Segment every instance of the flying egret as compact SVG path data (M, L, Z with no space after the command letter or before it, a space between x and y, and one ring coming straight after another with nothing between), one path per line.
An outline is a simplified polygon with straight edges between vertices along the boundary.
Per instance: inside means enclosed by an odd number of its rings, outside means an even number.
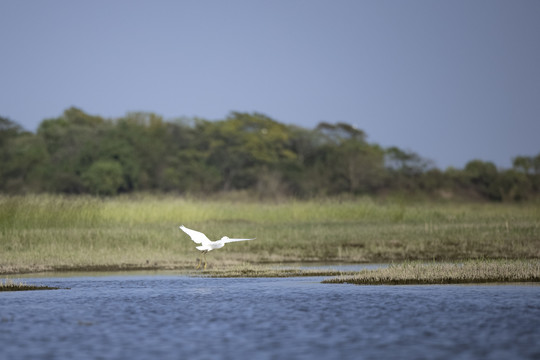
M209 240L207 236L203 233L195 230L189 229L182 225L179 228L187 234L189 235L192 240L196 243L202 245L195 247L202 252L204 259L204 269L206 269L207 264L206 260L206 256L207 252L224 247L225 244L231 242L253 240L256 238L244 238L240 239L236 238L231 238L224 236L219 240L213 241ZM202 260L198 258L198 263L196 268L199 269L202 264Z

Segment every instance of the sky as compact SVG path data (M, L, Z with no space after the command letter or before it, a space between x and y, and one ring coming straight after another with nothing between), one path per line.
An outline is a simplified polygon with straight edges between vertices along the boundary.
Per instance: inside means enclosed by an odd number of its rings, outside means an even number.
M60 116L66 108L75 106L90 114L115 119L133 111L153 112L170 120L180 117L198 117L210 120L224 119L233 111L262 113L280 122L312 129L320 122L347 122L366 132L369 142L385 147L396 146L431 160L441 169L449 167L463 168L468 161L475 159L494 162L500 168L510 168L515 155L536 156L540 151L540 1L511 0L392 0L197 0L191 1L143 0L28 0L20 1L0 0L0 115L18 123L28 130L35 131L42 120Z

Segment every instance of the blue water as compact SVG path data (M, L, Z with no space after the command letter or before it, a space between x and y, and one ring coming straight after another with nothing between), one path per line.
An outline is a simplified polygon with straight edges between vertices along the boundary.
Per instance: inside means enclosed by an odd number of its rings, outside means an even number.
M540 359L540 286L522 285L450 286L367 286L320 284L321 278L251 279L227 279L195 278L178 275L138 275L24 279L27 283L71 288L49 291L0 292L0 359L369 359L394 358L409 359Z

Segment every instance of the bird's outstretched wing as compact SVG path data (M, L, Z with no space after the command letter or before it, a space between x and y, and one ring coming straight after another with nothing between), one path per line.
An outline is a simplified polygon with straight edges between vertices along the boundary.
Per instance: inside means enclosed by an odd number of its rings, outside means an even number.
M192 240L196 243L205 245L211 243L211 242L207 237L206 235L201 232L186 228L185 226L181 225L179 228L187 234L189 235Z
M225 237L220 240L222 243L226 243L242 241L253 240L257 238L249 238L241 239L229 238Z

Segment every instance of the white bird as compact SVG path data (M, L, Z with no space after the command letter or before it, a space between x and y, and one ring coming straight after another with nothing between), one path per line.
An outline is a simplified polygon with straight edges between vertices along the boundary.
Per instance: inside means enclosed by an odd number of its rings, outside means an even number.
M219 240L213 241L209 240L207 236L203 233L195 230L189 229L182 225L179 228L187 234L189 235L192 240L196 243L202 245L195 247L202 252L204 259L204 269L206 269L207 262L206 261L206 253L212 250L218 249L224 247L226 243L241 241L253 240L256 238L231 238L224 236ZM201 268L202 262L200 258L197 265L197 269Z

